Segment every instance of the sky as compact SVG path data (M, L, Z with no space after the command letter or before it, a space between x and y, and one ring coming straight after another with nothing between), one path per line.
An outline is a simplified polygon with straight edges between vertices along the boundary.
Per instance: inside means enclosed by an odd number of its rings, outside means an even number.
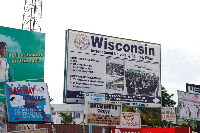
M156 43L161 45L161 85L166 88L169 94L174 94L173 100L178 101L177 90L186 91L186 83L200 85L200 55L199 51L200 47L200 20L199 16L200 10L199 6L200 2L199 0L185 1L187 0L169 0L165 1L155 0L142 0L138 1L134 0L100 0L102 1L82 0L42 0L42 21L41 25L42 29L42 33L46 33L45 46L45 75L44 80L48 85L49 94L55 100L51 103L57 104L61 104L63 99L64 73L65 49L65 30L70 29L105 35L116 37L129 39L147 42ZM0 0L0 26L10 27L12 28L21 29L22 25L25 0Z

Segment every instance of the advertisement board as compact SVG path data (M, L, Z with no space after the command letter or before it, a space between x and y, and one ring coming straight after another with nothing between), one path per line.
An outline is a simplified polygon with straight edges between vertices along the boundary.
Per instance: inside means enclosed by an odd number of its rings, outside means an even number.
M84 101L85 99L84 104L84 115L86 111L87 110L85 110L88 105L88 102L105 102L105 94L90 93L85 93L84 96Z
M109 126L115 126L120 125L120 122L121 108L122 110L121 105L113 104L102 103L92 102L88 102L88 106L86 108L86 124L88 125L92 125Z
M200 121L200 95L198 94L190 93L182 91L178 91L180 90L176 91L178 92L178 104L179 118L183 119L192 120L196 120Z
M198 93L199 95L200 91L200 85L190 84L186 83L186 92L193 93Z
M128 106L136 106L159 107L161 106L161 95L160 72L160 45L156 44L149 43L118 38L77 31L67 30L66 33L66 57L65 70L64 95L63 102L72 103L76 102L83 103L84 101L83 97L84 92L105 93L106 95L106 101L112 103L122 103Z
M141 128L141 120L140 113L128 112L122 112L121 117L121 126L120 124L121 128Z
M175 123L176 125L176 111L175 107L161 107L161 120L172 121L174 125Z
M7 106L8 122L33 122L37 121L42 122L52 122L51 117L51 111L49 95L48 91L47 84L43 82L27 82L19 81L17 82L7 82L5 83L6 101Z
M4 27L0 26L0 101L4 103L5 103L4 86L4 82L23 81L28 81L43 82L44 80L44 69L45 47L45 34L36 32L28 31L17 29Z

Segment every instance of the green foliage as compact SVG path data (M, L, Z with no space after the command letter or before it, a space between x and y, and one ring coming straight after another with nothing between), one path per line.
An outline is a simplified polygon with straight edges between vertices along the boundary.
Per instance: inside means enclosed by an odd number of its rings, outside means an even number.
M161 121L159 121L153 118L150 118L149 121L152 127L155 128L169 128L173 126L173 125L172 121L169 122L165 120Z
M175 94L171 94L171 95L167 93L167 90L163 87L161 87L162 99L162 107L172 107L177 103L175 101L171 99L174 95Z
M182 125L187 126L192 126L192 130L196 132L197 132L197 121L191 120L185 120L184 124L183 122Z
M67 113L63 113L61 112L59 116L63 119L61 119L61 124L69 124L74 123L73 117Z

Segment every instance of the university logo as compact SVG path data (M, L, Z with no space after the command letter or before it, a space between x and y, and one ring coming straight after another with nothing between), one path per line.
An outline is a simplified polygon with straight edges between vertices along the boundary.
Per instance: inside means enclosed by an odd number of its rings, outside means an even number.
M84 34L78 34L75 39L74 42L75 46L79 49L81 50L85 50L89 47L90 43L88 37Z

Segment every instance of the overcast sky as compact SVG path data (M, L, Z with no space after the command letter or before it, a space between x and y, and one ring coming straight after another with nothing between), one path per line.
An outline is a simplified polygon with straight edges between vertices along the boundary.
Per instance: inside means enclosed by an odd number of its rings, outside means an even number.
M161 44L161 83L167 90L171 94L176 94L173 98L177 103L177 90L186 91L186 83L190 83L200 85L200 38L200 20L199 16L200 10L199 6L200 2L199 0L185 1L187 0L169 0L165 1L155 0L142 0L138 1L134 0L102 0L98 1L90 0L43 0L42 9L42 32L46 33L45 52L45 82L48 84L50 96L55 100L51 103L62 103L63 94L65 43L65 30L70 29L105 35L129 39ZM22 25L25 0L0 0L0 26L22 29Z

